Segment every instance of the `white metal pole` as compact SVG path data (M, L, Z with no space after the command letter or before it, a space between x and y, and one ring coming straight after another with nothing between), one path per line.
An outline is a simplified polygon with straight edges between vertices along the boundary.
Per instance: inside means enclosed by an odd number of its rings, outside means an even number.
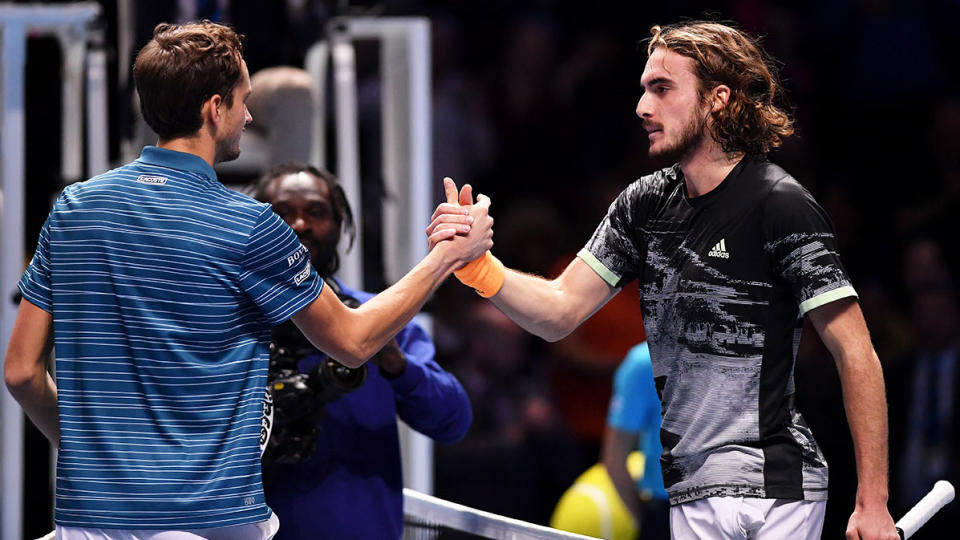
M385 186L389 194L396 196L383 202L384 229L383 235L386 272L388 281L396 281L426 254L426 243L423 232L431 215L432 136L430 67L431 63L429 22L426 18L414 17L377 18L360 17L346 20L346 32L354 39L378 39L382 41L381 72L383 77L382 88L383 169ZM433 441L400 422L400 428L404 481L406 486L425 493L433 493ZM419 314L418 321L432 334L432 318Z
M24 90L23 86L27 31L65 36L83 42L86 36L85 25L100 14L100 6L92 2L51 6L0 4L0 28L2 47L2 123L0 140L2 201L0 205L2 232L0 236L0 354L5 354L18 308L11 301L24 265L24 153L25 143ZM18 540L22 537L23 485L23 415L19 406L4 388L0 393L0 417L2 421L0 451L0 540Z
M3 100L2 137L0 141L2 156L3 213L2 217L3 233L0 237L0 252L3 256L0 272L0 352L6 352L17 310L11 299L21 272L24 258L24 228L23 219L24 197L24 75L26 41L25 26L11 23L2 28L2 84ZM3 419L2 485L0 515L2 540L18 540L22 537L23 485L23 415L20 407L4 387L2 391Z
M61 174L63 182L72 182L82 178L83 171L83 115L84 63L86 52L86 41L75 36L72 28L65 28L58 32L59 41L64 52L63 61L62 99Z
M89 51L87 58L87 83L86 87L87 109L87 178L106 172L109 168L108 157L109 153L108 136L108 110L106 52L101 43L96 43Z
M351 252L345 252L345 245L341 250L341 266L338 274L345 282L357 287L363 288L363 266L362 262L363 244L362 230L363 220L359 154L359 142L357 104L356 59L355 50L347 30L336 20L329 25L332 48L336 108L337 150L337 174L352 208L358 234Z
M330 52L330 45L325 41L320 41L311 47L306 54L305 67L314 82L313 88L315 93L313 123L314 140L310 156L311 163L318 167L328 168L326 161L326 108L327 76Z

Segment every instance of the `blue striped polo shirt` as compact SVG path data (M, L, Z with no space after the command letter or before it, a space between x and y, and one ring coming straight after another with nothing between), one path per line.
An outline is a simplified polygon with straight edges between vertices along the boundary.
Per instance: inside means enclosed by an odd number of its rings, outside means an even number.
M55 521L62 526L132 529L176 529L230 526L266 520L270 514L262 493L259 438L271 327L289 318L317 298L324 283L309 264L309 255L292 230L268 206L222 186L210 166L198 156L147 146L137 161L63 190L43 227L36 253L18 286L26 300L53 314L61 436L57 466Z

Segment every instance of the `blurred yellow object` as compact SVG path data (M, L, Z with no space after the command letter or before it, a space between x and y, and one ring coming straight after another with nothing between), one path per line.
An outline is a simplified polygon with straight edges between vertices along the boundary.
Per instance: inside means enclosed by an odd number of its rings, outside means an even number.
M634 519L620 498L603 464L599 463L584 472L561 497L550 520L550 527L566 531L609 540L632 540L636 538L639 531ZM643 472L644 456L638 452L632 452L627 460L627 467L632 477L636 478Z

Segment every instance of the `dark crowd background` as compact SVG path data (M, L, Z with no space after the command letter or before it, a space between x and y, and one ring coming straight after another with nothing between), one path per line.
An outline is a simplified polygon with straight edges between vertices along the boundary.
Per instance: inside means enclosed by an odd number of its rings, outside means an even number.
M960 202L960 1L822 0L795 2L768 0L642 2L533 0L340 2L230 1L228 20L246 36L246 56L251 72L276 64L302 65L305 48L323 36L323 26L334 14L425 15L432 20L433 66L434 174L440 199L440 177L448 175L492 197L497 255L510 267L549 276L558 273L588 239L611 201L629 182L664 165L646 159L646 135L634 113L650 25L698 18L731 21L756 36L779 62L787 100L796 119L797 134L771 156L814 194L835 222L845 265L853 279L886 376L891 432L890 505L896 519L939 477L959 481L957 461L960 421L960 314L956 283L960 252L956 224ZM465 441L436 448L436 495L462 504L545 524L561 494L583 470L597 462L613 371L631 346L644 338L634 284L570 337L551 345L527 334L466 288L450 279L428 306L435 313L438 360L460 378L472 399L476 421ZM801 346L796 376L798 403L832 468L824 538L840 538L855 500L856 471L836 367L811 328ZM61 188L59 149L59 52L53 40L31 39L27 58L27 246L31 251L54 194ZM365 212L373 216L382 193L378 155L376 44L360 43L359 85ZM33 481L27 487L26 535L43 535L51 526L50 487ZM111 87L111 159L117 162L121 140L131 135L130 88ZM170 17L176 1L138 2L137 49L157 21ZM116 53L116 2L103 0L112 81L133 63ZM45 478L49 459L43 438L28 425L28 478ZM366 288L385 286L377 242L368 242ZM924 531L930 536L960 522L955 502Z

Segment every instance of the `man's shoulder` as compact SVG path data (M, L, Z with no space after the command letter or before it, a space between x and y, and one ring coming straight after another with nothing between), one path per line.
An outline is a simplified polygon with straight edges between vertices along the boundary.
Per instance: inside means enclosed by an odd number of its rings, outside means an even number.
M681 175L678 163L664 168L663 168L641 177L633 182L628 186L626 191L635 196L650 195L654 195L665 196L673 191L673 187L681 180Z
M806 189L789 173L781 167L763 157L748 157L745 166L745 176L755 182L759 183L761 188L765 188L771 196L787 198L807 194Z

